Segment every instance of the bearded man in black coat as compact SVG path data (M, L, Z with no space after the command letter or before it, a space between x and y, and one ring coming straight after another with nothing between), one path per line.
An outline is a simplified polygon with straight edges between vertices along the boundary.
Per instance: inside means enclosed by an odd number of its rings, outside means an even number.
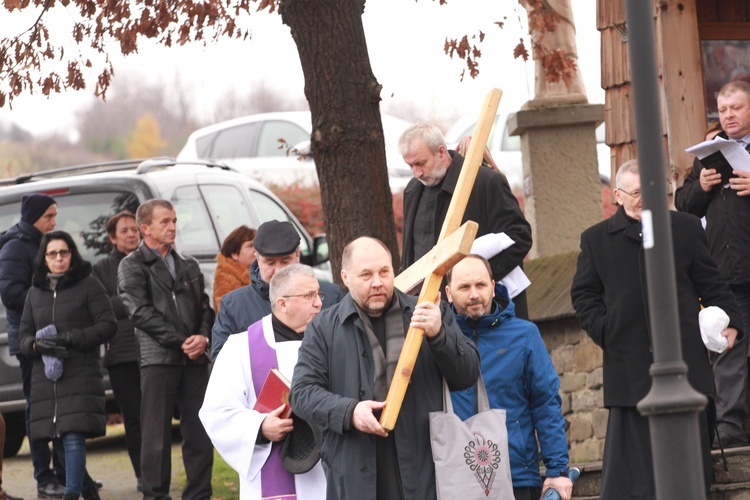
M581 326L603 351L603 378L604 406L610 409L603 460L601 497L608 499L655 499L655 491L648 419L637 412L636 405L648 392L651 386L649 369L653 361L651 338L649 316L641 222L641 196L638 163L633 160L622 165L617 174L614 195L620 207L613 217L589 228L581 235L581 251L571 291L572 302ZM688 367L688 379L693 388L709 397L709 406L699 414L706 489L710 486L711 474L710 447L713 427L708 424L715 416L713 403L714 387L707 351L701 339L698 320L701 305L721 307L730 318L729 327L722 332L731 350L737 338L743 336L742 316L729 287L723 280L708 250L707 241L699 220L692 215L670 212L683 358Z
M414 175L404 190L402 271L412 265L433 248L436 244L463 166L464 158L456 152L448 150L442 133L436 126L425 123L418 123L405 130L399 140L399 151ZM504 233L514 241L513 245L489 259L493 280L500 281L523 262L532 245L531 227L524 217L517 200L510 188L505 175L490 168L479 168L461 223L471 220L478 223L477 237L492 233ZM528 319L526 294L523 292L513 298L517 317Z

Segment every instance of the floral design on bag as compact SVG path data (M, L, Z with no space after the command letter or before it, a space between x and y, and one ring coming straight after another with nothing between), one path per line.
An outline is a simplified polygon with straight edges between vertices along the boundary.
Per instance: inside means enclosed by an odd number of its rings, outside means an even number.
M475 477L483 489L486 496L489 496L495 479L496 473L501 461L501 452L497 444L491 440L486 439L481 433L475 431L473 434L475 439L469 442L465 448L464 457L467 465L473 472Z

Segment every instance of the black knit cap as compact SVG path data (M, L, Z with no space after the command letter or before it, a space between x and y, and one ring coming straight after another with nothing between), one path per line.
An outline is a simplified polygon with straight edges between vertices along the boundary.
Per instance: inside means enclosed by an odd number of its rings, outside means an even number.
M50 206L56 203L55 199L48 195L37 193L31 194L23 195L21 201L21 220L30 224L36 223Z
M257 253L267 257L288 255L294 253L298 248L300 244L300 236L291 222L272 220L263 223L259 226L253 244Z

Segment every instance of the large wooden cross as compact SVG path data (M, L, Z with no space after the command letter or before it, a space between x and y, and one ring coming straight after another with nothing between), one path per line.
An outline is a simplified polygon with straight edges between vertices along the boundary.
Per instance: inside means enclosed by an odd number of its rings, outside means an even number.
M446 272L469 253L479 225L473 221L468 221L459 228L483 157L485 146L495 118L502 93L501 89L492 89L487 95L474 131L436 246L396 278L394 283L396 287L405 292L415 291L422 282L418 303L426 301L434 302L439 292L439 287ZM380 423L389 432L394 428L424 336L424 330L410 326L403 346L386 399L386 405L381 415Z

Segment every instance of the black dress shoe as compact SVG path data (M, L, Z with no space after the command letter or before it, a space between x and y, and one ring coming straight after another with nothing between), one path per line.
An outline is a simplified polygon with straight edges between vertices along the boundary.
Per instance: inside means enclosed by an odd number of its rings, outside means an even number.
M37 488L38 496L40 498L63 498L65 491L65 487L57 483L51 482L43 486Z

